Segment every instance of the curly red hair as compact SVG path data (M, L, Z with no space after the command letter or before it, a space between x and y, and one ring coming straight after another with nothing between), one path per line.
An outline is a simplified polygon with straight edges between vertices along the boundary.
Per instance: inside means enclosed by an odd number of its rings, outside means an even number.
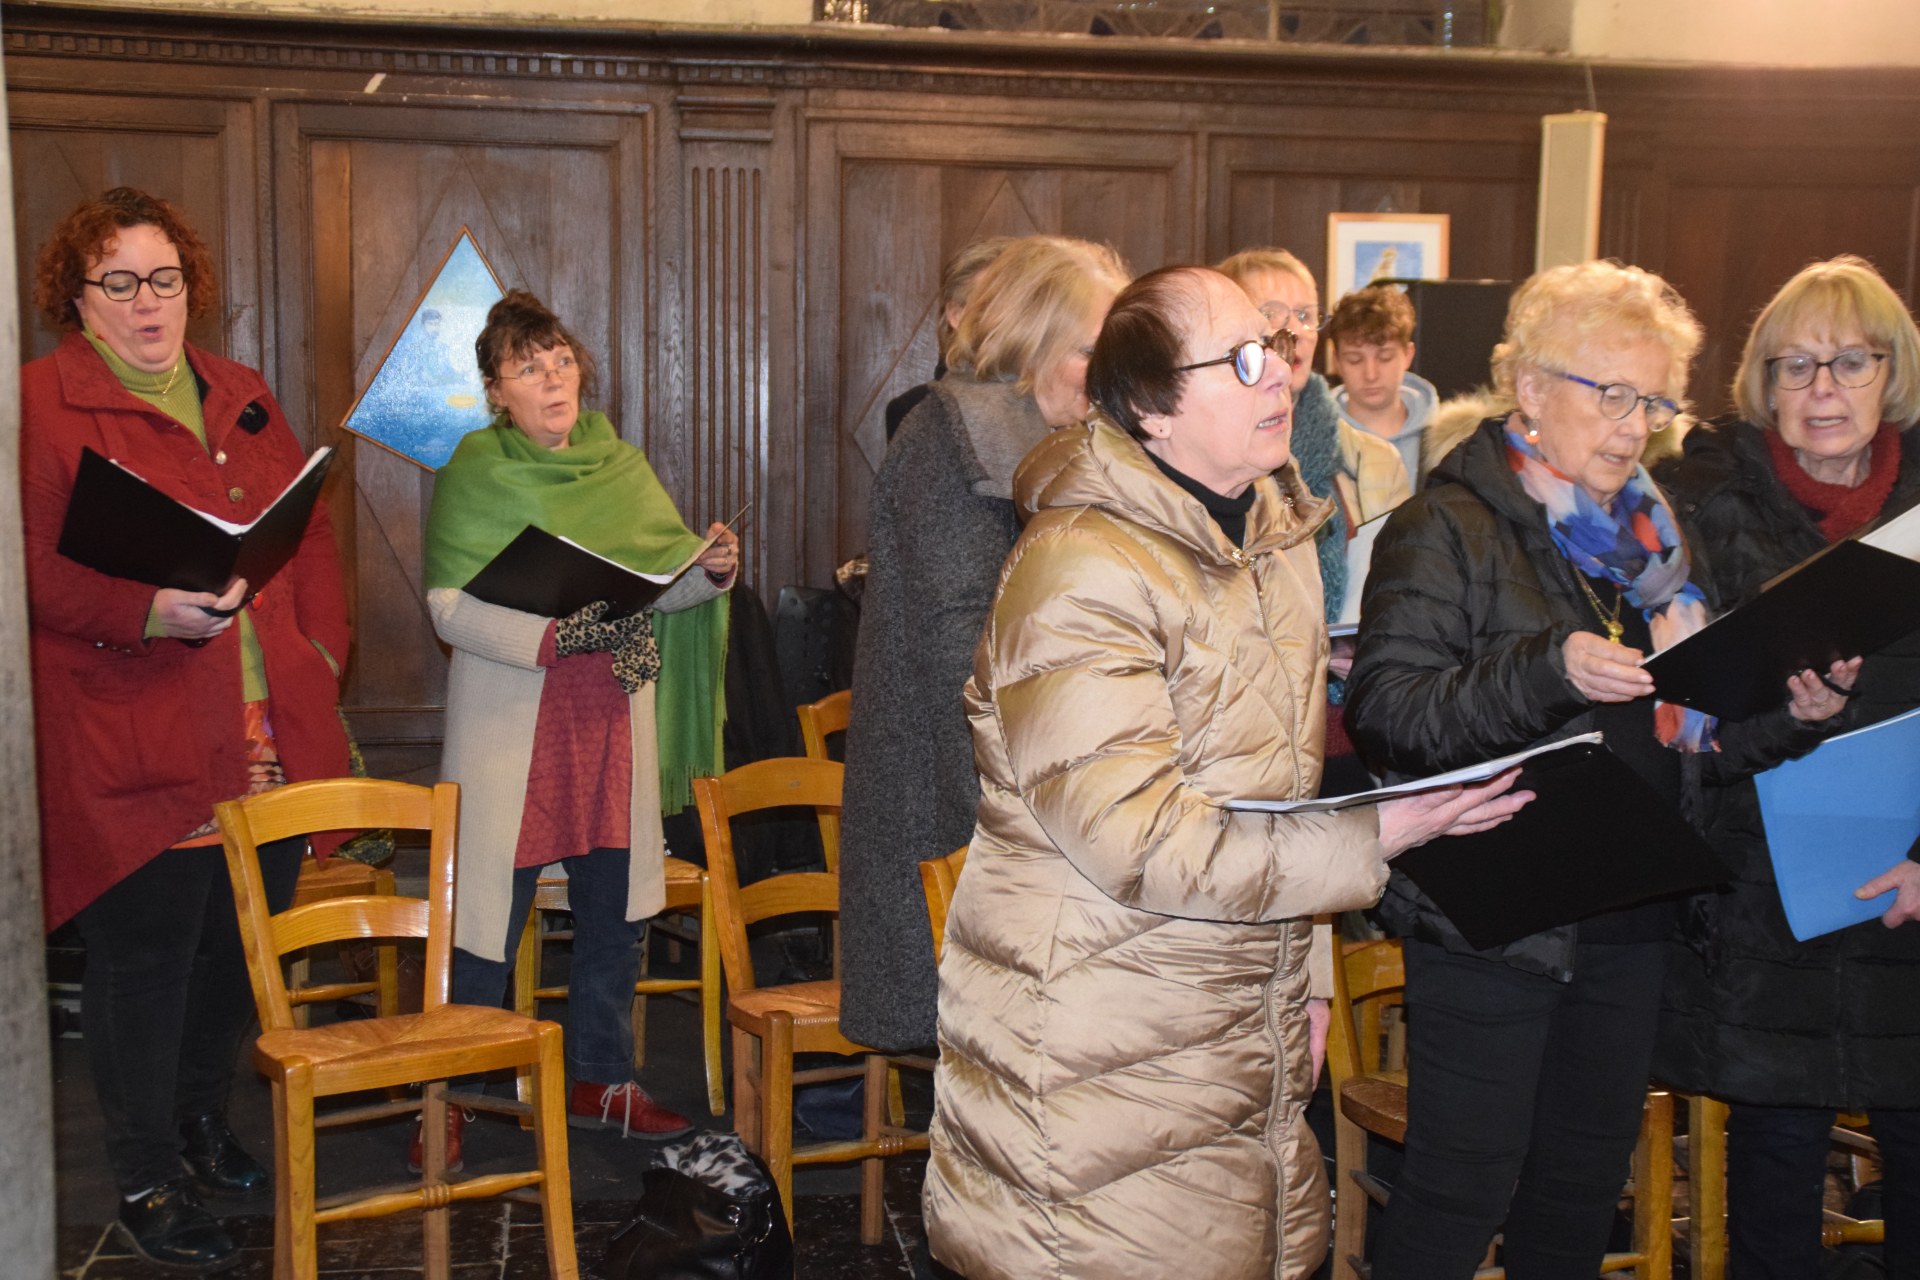
M154 225L178 251L185 278L189 318L198 318L212 306L216 286L212 261L205 244L175 205L164 199L123 185L79 205L61 220L41 247L37 256L34 303L49 327L57 331L78 330L82 325L75 303L87 278L88 264L106 256L120 229L143 225Z

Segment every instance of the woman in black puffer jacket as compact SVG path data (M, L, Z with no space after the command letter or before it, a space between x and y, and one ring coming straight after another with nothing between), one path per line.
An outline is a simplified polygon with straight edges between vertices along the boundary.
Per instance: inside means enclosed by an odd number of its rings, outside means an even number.
M1743 782L1710 793L1710 837L1736 875L1728 892L1704 896L1688 916L1687 947L1673 949L1655 1072L1663 1081L1728 1101L1729 1261L1736 1280L1803 1280L1817 1271L1828 1132L1835 1110L1867 1111L1882 1149L1888 1275L1920 1278L1920 923L1920 866L1904 861L1872 884L1900 890L1886 916L1800 943L1790 933L1774 881L1755 787ZM1753 597L1764 582L1840 538L1920 502L1920 443L1909 429L1920 415L1920 336L1898 297L1864 260L1844 258L1808 267L1786 285L1757 320L1735 380L1735 399L1744 417L1695 431L1659 474L1698 540L1713 549L1710 585L1730 607ZM1848 728L1870 724L1920 705L1920 633L1866 657L1849 707Z

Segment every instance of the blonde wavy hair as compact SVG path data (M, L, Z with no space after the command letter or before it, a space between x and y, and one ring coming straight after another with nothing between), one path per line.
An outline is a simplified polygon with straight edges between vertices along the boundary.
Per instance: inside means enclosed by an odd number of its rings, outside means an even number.
M1906 306L1869 261L1854 255L1844 255L1808 265L1793 277L1768 302L1751 328L1731 387L1735 405L1744 419L1768 429L1777 428L1765 361L1798 337L1811 336L1832 341L1849 332L1858 332L1871 348L1888 352L1882 416L1903 429L1920 419L1920 335Z
M1515 405L1518 375L1530 368L1559 373L1579 373L1571 367L1581 349L1589 343L1616 345L1644 341L1661 343L1671 362L1665 395L1684 407L1689 367L1702 342L1702 328L1677 290L1656 274L1612 260L1598 260L1551 268L1536 274L1523 283L1510 300L1503 339L1492 351L1494 391L1504 405Z
M1029 236L1012 241L975 278L946 354L949 367L984 381L1013 381L1022 392L1032 392L1038 372L1054 363L1079 342L1087 320L1129 281L1130 273L1112 247L1062 236Z
M1244 289L1251 275L1264 271L1278 271L1290 273L1302 280L1318 294L1318 285L1308 268L1298 257L1285 249L1273 247L1244 249L1223 260L1214 269L1227 276Z

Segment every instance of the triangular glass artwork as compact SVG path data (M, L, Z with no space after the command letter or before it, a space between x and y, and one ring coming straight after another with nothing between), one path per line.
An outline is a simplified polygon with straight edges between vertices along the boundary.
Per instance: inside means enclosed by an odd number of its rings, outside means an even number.
M462 436L489 423L491 416L473 351L491 305L503 296L503 289L467 227L463 228L343 424L344 428L435 471L447 461Z

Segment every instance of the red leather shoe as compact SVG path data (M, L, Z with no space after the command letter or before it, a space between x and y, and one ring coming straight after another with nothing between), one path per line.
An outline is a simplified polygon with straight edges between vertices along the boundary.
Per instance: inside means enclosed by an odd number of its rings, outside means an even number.
M465 1108L456 1106L447 1108L446 1157L446 1172L459 1172L464 1166L462 1145L464 1125L473 1115ZM409 1148L408 1170L416 1174L423 1171L423 1138L424 1118L416 1120Z
M588 1128L620 1128L622 1136L656 1140L675 1137L690 1131L693 1125L685 1116L659 1105L634 1082L617 1085L576 1082L571 1088L568 1104L568 1124Z

